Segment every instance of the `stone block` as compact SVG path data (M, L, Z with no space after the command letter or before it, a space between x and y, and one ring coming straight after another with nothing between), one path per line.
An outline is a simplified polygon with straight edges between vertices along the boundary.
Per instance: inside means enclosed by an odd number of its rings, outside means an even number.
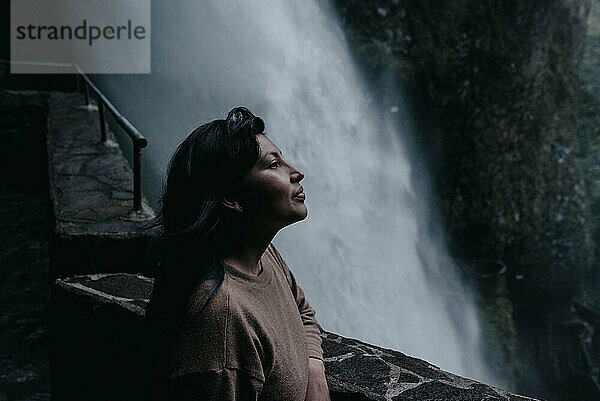
M115 275L92 275L64 280L58 280L54 288L49 308L51 343L51 363L52 397L56 400L92 400L96 401L115 400L142 400L145 381L149 374L143 324L144 306L150 296L152 285L151 280L136 275L119 274Z
M105 235L101 236L90 234L66 236L51 236L49 241L50 245L50 264L49 279L52 283L53 279L84 274L113 273L119 272L130 273L141 273L148 276L153 275L155 266L146 255L146 247L150 236L140 236L119 237L116 232L114 235ZM71 223L73 231L78 230L77 223ZM68 229L67 222L62 229ZM107 231L111 227L105 227Z

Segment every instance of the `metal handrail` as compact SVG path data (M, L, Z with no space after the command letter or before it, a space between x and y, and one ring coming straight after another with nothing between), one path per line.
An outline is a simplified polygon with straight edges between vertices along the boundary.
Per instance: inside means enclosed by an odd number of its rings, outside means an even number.
M133 148L133 190L134 194L133 205L133 211L141 211L141 163L142 149L147 146L148 141L116 108L92 82L77 64L69 63L54 63L36 62L5 60L1 58L0 63L52 66L55 67L74 67L79 75L82 85L86 103L90 107L88 87L92 89L97 98L101 138L101 142L106 142L106 122L105 117L104 108L106 106L116 121L131 139Z
M134 210L137 211L141 210L141 162L142 148L146 147L148 143L147 139L126 119L91 81L87 75L76 65L75 65L80 77L83 78L84 85L83 85L86 102L89 106L89 101L88 86L96 94L98 107L101 136L101 141L106 142L106 124L104 112L104 106L106 106L116 121L128 135L132 141L133 151L133 160Z

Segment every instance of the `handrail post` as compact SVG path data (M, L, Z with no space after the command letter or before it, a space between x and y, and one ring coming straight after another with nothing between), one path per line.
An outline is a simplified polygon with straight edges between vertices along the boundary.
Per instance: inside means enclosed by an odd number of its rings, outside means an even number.
M124 117L89 79L85 73L75 64L75 67L84 81L86 100L89 107L89 102L88 87L96 95L99 114L101 136L103 142L107 141L105 107L114 118L117 124L128 134L132 141L133 149L133 193L134 191L133 207L134 211L139 211L142 209L141 178L141 162L142 150L148 143L147 139Z
M83 78L80 74L77 74L76 79L77 88L77 92L82 93L83 93L83 89L85 84Z
M99 97L97 101L98 103L99 119L100 123L101 141L105 143L107 139L106 134L106 125L104 113L104 105L101 99Z
M142 149L136 141L132 141L133 143L133 170L134 201L133 210L137 211L141 210L141 163Z
M89 94L89 90L86 82L84 80L83 85L83 89L85 100L86 105L89 109L90 105Z
M77 74L77 79L78 91L80 92L84 95L86 106L90 107L89 106L89 97L88 88L86 83L85 80L81 74Z

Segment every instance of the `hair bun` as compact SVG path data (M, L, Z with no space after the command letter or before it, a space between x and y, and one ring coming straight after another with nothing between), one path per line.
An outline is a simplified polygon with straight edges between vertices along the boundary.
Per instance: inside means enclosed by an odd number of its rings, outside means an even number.
M259 117L253 117L251 120L251 127L253 131L257 134L263 133L265 126L264 121Z

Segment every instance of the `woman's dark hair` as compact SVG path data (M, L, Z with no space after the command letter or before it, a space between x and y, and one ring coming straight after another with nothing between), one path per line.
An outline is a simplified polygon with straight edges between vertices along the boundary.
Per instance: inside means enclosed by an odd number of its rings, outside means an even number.
M150 242L148 249L152 260L157 261L157 269L152 297L146 313L146 320L149 331L151 351L154 352L153 399L167 399L171 351L181 328L192 293L202 288L202 304L196 313L200 313L220 287L224 276L223 257L240 242L240 218L221 204L222 198L235 199L240 194L242 179L251 170L259 156L259 145L256 135L264 132L264 121L243 107L231 109L225 120L218 119L198 127L178 146L169 163L158 215L146 225L144 229L161 231L159 237Z

